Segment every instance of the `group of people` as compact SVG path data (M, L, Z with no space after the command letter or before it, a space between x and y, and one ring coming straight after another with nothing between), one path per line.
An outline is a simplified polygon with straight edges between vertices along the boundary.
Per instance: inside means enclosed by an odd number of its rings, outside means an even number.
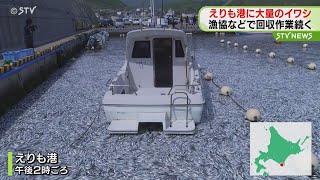
M180 22L182 24L185 22L186 25L196 25L197 19L197 17L195 16L189 18L187 15L184 19L181 15Z
M180 23L181 27L182 27L190 25L196 25L197 23L197 18L196 16L190 17L188 16L184 17L181 15L180 19ZM179 24L173 20L175 19L172 17L170 18L168 18L168 23L170 26L171 24L174 29L175 27L175 25Z

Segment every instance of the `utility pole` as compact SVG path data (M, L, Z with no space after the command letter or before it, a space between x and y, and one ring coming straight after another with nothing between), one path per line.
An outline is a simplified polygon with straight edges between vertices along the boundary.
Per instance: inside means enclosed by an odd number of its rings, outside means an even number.
M163 6L163 0L162 1L162 17L164 17Z
M154 0L152 0L152 10L153 10L152 15L154 18L155 13L154 15Z
M151 26L154 26L155 21L154 23L155 20L154 15L154 0L150 0L151 15Z
M153 16L152 22L152 26L155 27L156 22L155 13L155 9L154 0L152 0L152 18Z
M150 8L151 18L152 16L152 0L150 0Z
M142 13L143 18L142 22L144 19L144 7L145 3L144 0L143 1L143 6L142 11L143 15ZM140 15L141 15L141 14L140 13Z

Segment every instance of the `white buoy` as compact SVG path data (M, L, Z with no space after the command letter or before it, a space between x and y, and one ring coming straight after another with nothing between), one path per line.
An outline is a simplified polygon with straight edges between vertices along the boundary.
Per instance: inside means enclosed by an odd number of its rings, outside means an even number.
M221 38L220 43L224 43L225 41L226 40L222 39Z
M247 119L251 121L257 121L261 119L261 114L259 110L255 109L250 109L248 110L247 111L245 116L246 118Z
M269 57L274 58L275 58L275 53L274 52L270 52L269 55Z
M303 44L303 48L308 48L308 44Z
M312 154L312 171L314 172L318 171L319 167L319 161L318 157L314 154Z
M259 54L261 53L261 50L260 49L256 49L256 51L255 52Z
M246 46L245 44L243 47L244 50L247 50L248 48L247 44Z
M204 75L204 79L209 81L213 79L213 74L209 72L208 72Z
M287 60L287 63L294 63L294 58L293 57L289 57Z
M238 43L234 43L234 47L238 47Z
M227 41L227 45L231 45L231 41Z
M309 63L307 66L307 68L311 70L315 70L316 68L316 64L314 63Z
M228 86L223 86L222 88L221 86L220 93L221 95L228 96L232 94L232 89Z

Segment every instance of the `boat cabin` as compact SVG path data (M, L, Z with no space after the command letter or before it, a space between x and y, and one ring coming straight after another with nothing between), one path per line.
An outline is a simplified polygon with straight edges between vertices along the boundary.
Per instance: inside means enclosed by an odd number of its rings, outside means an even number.
M160 29L148 29L146 30L142 30L132 31L127 34L126 51L126 59L137 88L152 88L171 87L176 84L186 84L186 61L189 61L187 54L186 36L184 32L179 30L170 30L170 34L168 34L168 30Z

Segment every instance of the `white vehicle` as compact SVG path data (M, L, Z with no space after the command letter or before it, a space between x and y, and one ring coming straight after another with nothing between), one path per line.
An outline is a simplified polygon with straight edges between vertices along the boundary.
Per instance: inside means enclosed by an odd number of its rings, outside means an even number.
M194 58L190 54L186 35L184 31L173 29L152 28L130 31L127 35L126 44L125 63L112 81L103 98L103 107L108 119L112 121L108 127L108 132L112 134L137 134L140 123L161 123L165 134L194 134L196 123L200 123L201 118L205 101L202 93L201 78L199 67Z
M168 20L165 18L157 18L157 20L156 27L163 28L169 27L168 26Z
M131 23L128 18L124 18L123 21L124 25L131 25Z
M145 26L149 27L151 23L151 18L145 18L142 22L142 25ZM150 23L149 24L149 19L150 19Z
M116 28L120 27L124 28L125 27L123 19L119 18L117 19L115 19L115 23L114 23Z
M136 25L141 25L141 19L137 18L133 18L133 23L131 24Z

